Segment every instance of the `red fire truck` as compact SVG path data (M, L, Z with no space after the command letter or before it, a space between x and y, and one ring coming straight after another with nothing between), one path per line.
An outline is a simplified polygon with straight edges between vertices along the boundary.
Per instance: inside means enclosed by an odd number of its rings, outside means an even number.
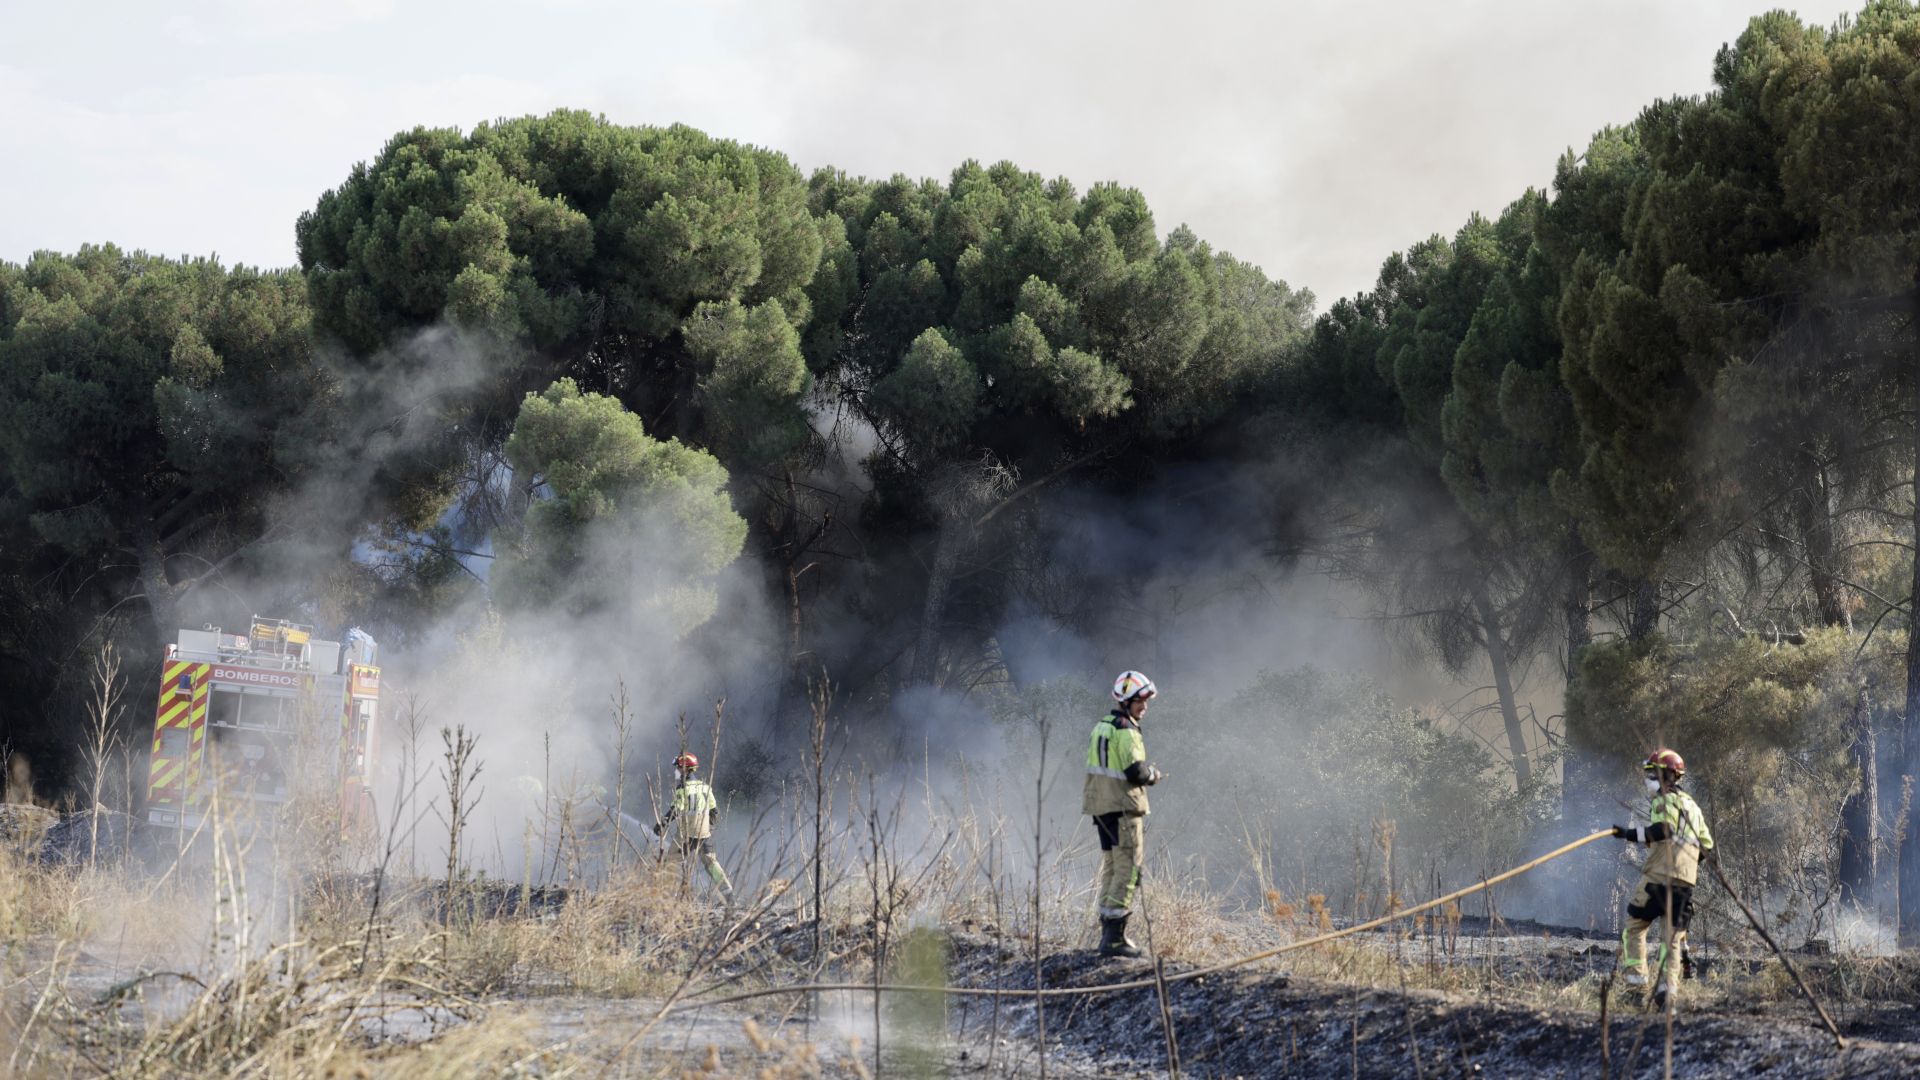
M222 798L269 806L286 802L292 790L292 769L299 768L305 778L314 767L333 771L325 786L338 786L343 825L365 813L372 772L380 678L375 641L357 629L347 632L345 643L314 639L312 627L254 616L246 634L228 634L218 627L179 630L162 665L149 776L147 816L151 825L192 830L200 825L213 784L220 782Z

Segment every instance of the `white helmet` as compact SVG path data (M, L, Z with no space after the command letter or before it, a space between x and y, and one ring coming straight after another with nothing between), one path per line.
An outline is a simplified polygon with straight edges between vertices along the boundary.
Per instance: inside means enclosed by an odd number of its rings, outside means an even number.
M1137 696L1151 697L1157 694L1157 689L1154 684L1145 674L1129 669L1118 676L1113 686L1112 694L1115 701L1123 703Z

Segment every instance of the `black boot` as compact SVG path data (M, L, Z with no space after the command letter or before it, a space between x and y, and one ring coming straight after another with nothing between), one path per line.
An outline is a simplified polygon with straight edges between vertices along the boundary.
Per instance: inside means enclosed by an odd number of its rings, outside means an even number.
M1099 950L1101 957L1137 958L1143 955L1142 951L1126 937L1126 926L1129 916L1102 919L1103 935Z
M1662 984L1655 989L1652 999L1654 1011L1659 1012L1667 1012L1672 1002L1670 991L1666 985Z

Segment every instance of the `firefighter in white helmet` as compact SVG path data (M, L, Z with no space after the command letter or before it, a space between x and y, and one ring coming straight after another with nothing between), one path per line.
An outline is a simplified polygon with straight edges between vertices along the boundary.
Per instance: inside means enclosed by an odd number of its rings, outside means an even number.
M660 836L677 821L676 842L683 857L698 857L716 888L725 896L732 895L731 881L711 849L712 817L717 807L717 801L709 784L697 778L699 763L695 755L683 752L674 762L678 780L668 812L654 827L655 836Z
M1103 857L1097 901L1103 932L1099 950L1102 956L1138 957L1142 952L1125 934L1140 882L1143 863L1143 822L1150 809L1145 789L1161 781L1161 771L1147 761L1141 726L1157 687L1145 675L1131 669L1118 676L1111 691L1116 706L1094 726L1087 755L1082 812L1092 816Z

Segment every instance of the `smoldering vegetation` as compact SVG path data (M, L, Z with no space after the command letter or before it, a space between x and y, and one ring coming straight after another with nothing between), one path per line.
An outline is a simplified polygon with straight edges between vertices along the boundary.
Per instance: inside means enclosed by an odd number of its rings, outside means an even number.
M736 888L722 897L692 862L618 829L609 803L622 795L563 789L537 800L523 823L524 869L501 877L480 816L498 760L457 724L411 742L432 720L409 709L395 718L403 750L379 831L344 829L324 768L303 769L295 796L264 819L222 782L211 785L205 825L168 845L56 864L36 857L45 824L9 818L0 909L8 935L8 1069L23 1075L326 1075L359 1070L424 1075L707 1072L794 1076L961 1071L1081 1075L1269 1072L1308 1076L1357 1060L1382 1073L1454 1061L1575 1076L1609 1060L1623 1075L1657 1072L1664 1046L1687 1073L1826 1062L1832 1054L1781 970L1709 910L1695 925L1700 969L1676 1043L1614 983L1611 933L1509 920L1507 890L1288 957L1283 972L1270 965L1151 989L1155 978L1281 946L1408 903L1390 891L1437 868L1407 863L1409 850L1446 865L1510 857L1472 847L1502 834L1470 825L1403 835L1376 817L1367 836L1241 833L1261 896L1219 888L1174 830L1160 830L1138 910L1155 961L1098 962L1089 949L1084 875L1093 845L1059 797L1079 780L1078 761L1055 759L1060 723L1077 736L1084 692L1057 682L1028 690L1002 721L1021 767L963 766L950 788L875 773L825 697L815 699L792 784L748 810L734 804L719 850ZM1264 683L1258 694L1325 738L1342 729L1402 753L1371 755L1369 774L1312 763L1289 792L1222 791L1163 815L1236 807L1244 819L1332 818L1335 796L1373 800L1385 811L1445 798L1425 789L1441 766L1418 719L1331 677L1303 671ZM1843 942L1797 960L1846 1023L1852 1068L1893 1076L1913 1066L1914 967ZM839 989L730 1007L714 1004L744 990L826 982ZM876 982L1000 991L992 998L859 992ZM1348 892L1308 891L1347 872ZM307 766L327 759L323 745L305 747ZM1100 987L1128 979L1135 989L1108 996ZM1300 757L1311 762L1325 747L1308 739Z

